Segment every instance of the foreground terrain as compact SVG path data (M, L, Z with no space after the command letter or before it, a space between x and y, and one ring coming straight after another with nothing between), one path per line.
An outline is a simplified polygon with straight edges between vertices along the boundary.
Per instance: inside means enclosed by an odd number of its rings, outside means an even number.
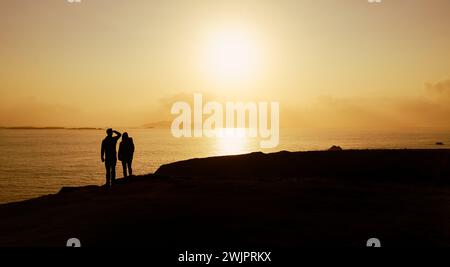
M21 202L0 205L0 246L65 246L68 238L75 237L81 240L82 246L90 247L101 246L143 246L159 248L286 248L309 247L364 247L368 238L376 237L387 247L450 246L450 150L357 150L347 151L256 153L244 155L191 160L164 165L154 174L119 181L116 186L108 190L102 187L92 186L77 188L63 188L59 193Z

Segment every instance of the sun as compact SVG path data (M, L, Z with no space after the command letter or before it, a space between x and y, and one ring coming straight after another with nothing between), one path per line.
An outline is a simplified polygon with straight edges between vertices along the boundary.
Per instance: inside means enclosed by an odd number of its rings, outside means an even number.
M209 34L205 51L204 66L208 76L221 83L226 83L241 82L255 79L261 66L262 53L261 52L261 45L254 36L250 32L243 29L235 28L217 30Z

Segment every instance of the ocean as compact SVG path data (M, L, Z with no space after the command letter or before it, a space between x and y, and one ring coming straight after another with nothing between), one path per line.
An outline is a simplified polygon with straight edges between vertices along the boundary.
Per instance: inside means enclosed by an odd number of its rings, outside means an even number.
M103 130L35 129L0 129L0 203L13 202L56 193L64 186L100 185L104 183L104 166L100 158L100 144L105 135ZM398 148L450 148L450 132L405 131L397 132L322 130L290 129L280 129L280 143L276 148L268 149L260 149L259 140L242 137L202 138L173 138L169 129L126 129L134 141L136 149L133 165L134 174L145 174L154 172L163 164L193 158L224 155L248 153L257 151L270 152L285 150L292 151L325 150L334 145L338 145L345 149ZM122 177L122 168L119 162L116 171L118 178ZM435 142L444 142L443 146L437 146Z

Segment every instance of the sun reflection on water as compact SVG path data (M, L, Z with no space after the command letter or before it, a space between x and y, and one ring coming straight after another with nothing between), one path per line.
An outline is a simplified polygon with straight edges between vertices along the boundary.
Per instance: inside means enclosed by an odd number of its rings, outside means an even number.
M246 129L242 128L223 128L215 130L217 131L216 139L217 151L219 155L232 155L245 153L249 152L249 148L250 144Z

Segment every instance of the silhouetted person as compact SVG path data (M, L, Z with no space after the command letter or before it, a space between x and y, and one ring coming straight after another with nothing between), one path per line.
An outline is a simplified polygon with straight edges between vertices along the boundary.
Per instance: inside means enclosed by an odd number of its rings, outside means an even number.
M115 169L117 161L116 146L117 142L121 136L121 133L114 131L111 128L106 130L107 135L102 142L101 149L101 160L105 163L106 173L106 187L110 187L111 185L115 183ZM114 132L117 136L112 137Z
M135 147L134 146L133 139L128 136L128 133L125 132L122 137L122 140L119 146L119 150L118 155L119 159L122 163L123 169L123 174L125 179L127 176L127 168L128 170L128 175L132 177L132 163L134 151Z

